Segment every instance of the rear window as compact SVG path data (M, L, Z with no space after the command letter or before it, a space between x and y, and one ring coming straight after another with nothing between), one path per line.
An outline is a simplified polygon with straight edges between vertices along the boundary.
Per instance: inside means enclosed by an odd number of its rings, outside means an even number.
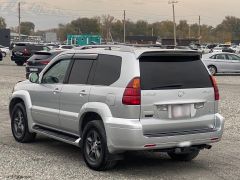
M121 71L122 59L121 57L109 55L100 55L99 54L98 59L94 64L93 69L95 70L94 79L92 84L95 85L109 86L110 85L114 83L119 79Z
M34 55L30 57L28 61L35 60L46 60L48 59L53 55L48 53L49 54L45 53L47 54L42 53L44 54L34 54Z
M202 62L198 56L147 56L140 58L141 86L142 90L153 90L174 89L200 88L212 87L211 81L207 70Z
M26 45L16 45L13 50L14 51L23 51L26 47Z

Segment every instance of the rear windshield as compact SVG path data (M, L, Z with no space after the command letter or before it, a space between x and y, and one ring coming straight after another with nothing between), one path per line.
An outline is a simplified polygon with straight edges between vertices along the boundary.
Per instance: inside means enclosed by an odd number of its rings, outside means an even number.
M23 51L26 47L26 45L16 45L13 50L14 51Z
M32 55L28 61L37 60L45 60L49 59L52 55L53 54L34 54L33 57Z
M200 88L213 87L207 70L202 62L198 56L146 56L141 58L140 59L140 66L141 82L141 86L142 90L151 90L172 89L179 89L196 88Z

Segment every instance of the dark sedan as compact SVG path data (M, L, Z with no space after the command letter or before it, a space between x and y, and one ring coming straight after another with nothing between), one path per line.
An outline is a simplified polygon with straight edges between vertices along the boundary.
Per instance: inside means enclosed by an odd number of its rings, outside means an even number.
M63 51L38 51L40 52L36 52L27 60L26 71L26 78L28 78L30 73L40 73L49 62L55 57Z

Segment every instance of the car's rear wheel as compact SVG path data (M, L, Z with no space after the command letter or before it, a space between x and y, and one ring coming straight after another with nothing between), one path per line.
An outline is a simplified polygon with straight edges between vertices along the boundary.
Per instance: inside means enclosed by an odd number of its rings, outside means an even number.
M23 66L24 62L16 62L17 66Z
M13 108L11 116L11 127L12 133L16 141L23 143L30 142L34 140L36 136L36 133L30 133L28 127L28 121L26 112L25 107L23 103L17 103Z
M211 75L216 75L217 72L217 68L214 66L208 66L209 72L210 70Z
M114 167L117 163L117 161L110 160L110 155L108 151L106 135L104 127L102 122L97 120L96 120L89 122L84 129L83 134L83 155L85 162L88 166L90 168L94 170L101 171L110 169Z
M172 152L168 152L168 154L173 160L182 161L190 161L197 157L200 151L201 150L192 150L191 152L185 153L184 152L180 153Z

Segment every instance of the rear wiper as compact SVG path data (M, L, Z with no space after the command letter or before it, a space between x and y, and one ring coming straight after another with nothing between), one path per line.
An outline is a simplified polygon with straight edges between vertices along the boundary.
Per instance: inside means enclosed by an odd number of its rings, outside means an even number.
M168 88L179 88L183 86L182 84L167 84L169 85L165 85L151 88L153 90L161 89Z

